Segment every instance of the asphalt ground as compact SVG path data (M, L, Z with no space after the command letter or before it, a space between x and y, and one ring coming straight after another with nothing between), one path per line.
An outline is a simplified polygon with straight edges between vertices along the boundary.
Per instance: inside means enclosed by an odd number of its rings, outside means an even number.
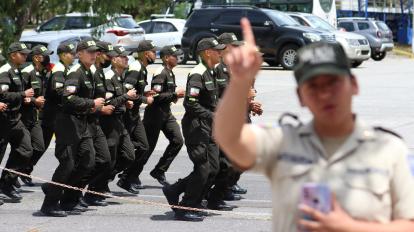
M69 231L109 231L166 231L170 232L195 231L205 232L218 231L271 231L271 223L268 218L271 213L271 195L269 182L265 177L257 173L248 172L242 175L240 185L248 189L248 193L244 195L242 201L228 202L239 207L234 210L239 215L219 215L215 214L206 218L203 222L183 222L173 220L173 215L170 209L163 206L139 204L135 200L143 200L157 203L166 204L166 199L162 196L161 186L149 175L149 171L153 168L167 145L167 141L162 134L156 148L142 174L141 179L146 188L137 196L131 195L117 187L113 181L110 186L115 196L125 197L130 200L109 199L111 205L106 207L95 207L79 216L71 216L64 218L53 218L40 216L39 211L44 196L40 188L40 181L34 180L38 184L34 187L22 187L22 194L24 198L21 203L16 204L8 203L0 207L0 232L7 231L29 231L33 232L54 231L64 232ZM414 60L391 55L381 62L369 61L365 62L358 68L353 70L358 79L360 86L360 95L355 98L354 108L359 118L373 125L380 125L395 131L404 137L412 153L414 149L414 109L413 105L414 93L412 86L414 86ZM292 72L270 67L264 65L256 82L256 88L258 92L257 100L263 104L264 115L260 117L253 117L254 123L269 125L277 125L278 118L285 112L291 112L299 115L302 121L310 120L310 113L305 109L300 107L295 92L295 84ZM192 169L192 164L189 159L184 146L167 173L167 179L172 182L187 175ZM33 175L49 180L57 165L57 161L54 155L54 142L35 168ZM176 67L175 72L178 86L185 86L187 76L194 64ZM182 118L184 111L181 100L171 108L178 121ZM149 67L150 76L160 64L156 64ZM7 153L1 165L5 165L7 158Z

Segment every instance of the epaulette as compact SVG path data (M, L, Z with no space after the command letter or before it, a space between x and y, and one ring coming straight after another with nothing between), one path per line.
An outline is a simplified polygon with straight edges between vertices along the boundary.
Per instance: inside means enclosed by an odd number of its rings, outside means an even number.
M11 65L7 63L5 64L4 65L0 67L0 73L7 72L13 67L9 66Z
M112 78L115 74L113 71L114 70L108 70L105 74L105 79L107 80L111 80Z
M200 63L192 69L189 75L190 76L194 74L196 74L203 75L204 73L207 69L202 63Z
M140 71L142 67L140 62L138 61L134 61L134 62L130 64L128 70L131 71L138 71L138 72Z
M29 73L33 71L34 69L34 68L33 64L31 64L29 65L22 70L21 72L24 73L22 72L26 73Z
M391 130L381 127L377 126L379 127L374 127L374 130L384 132L395 136L401 139L403 139L403 137L397 133Z
M61 62L57 62L59 63L56 63L52 69L52 73L60 72L64 72L65 71L65 67Z
M70 71L66 74L68 75L73 72L76 72L81 66L79 63L75 65L69 70Z
M161 67L158 67L154 73L153 77L154 76L156 76L161 74L164 69L164 66L159 66Z
M296 126L302 126L303 124L303 123L297 115L292 113L286 112L287 113L283 113L280 117L278 121L279 126L285 125L286 124L290 124L295 125L291 123L287 123L285 122L286 120L284 119L288 118L292 119L296 122Z

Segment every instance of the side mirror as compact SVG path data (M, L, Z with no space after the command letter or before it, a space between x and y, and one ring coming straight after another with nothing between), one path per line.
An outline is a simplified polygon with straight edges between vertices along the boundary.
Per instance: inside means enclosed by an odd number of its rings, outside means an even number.
M262 24L266 27L271 27L273 24L273 22L269 20L266 21Z
M40 26L37 26L35 29L36 32L40 32Z

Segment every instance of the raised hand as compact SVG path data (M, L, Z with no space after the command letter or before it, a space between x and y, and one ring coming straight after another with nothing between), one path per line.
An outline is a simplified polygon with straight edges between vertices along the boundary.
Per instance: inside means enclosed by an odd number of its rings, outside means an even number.
M262 62L263 62L262 57L259 53L256 45L253 32L250 23L247 18L242 18L241 25L243 36L245 43L244 45L233 49L225 56L225 61L229 68L233 78L237 82L242 81L242 82L246 81L251 85L260 69Z

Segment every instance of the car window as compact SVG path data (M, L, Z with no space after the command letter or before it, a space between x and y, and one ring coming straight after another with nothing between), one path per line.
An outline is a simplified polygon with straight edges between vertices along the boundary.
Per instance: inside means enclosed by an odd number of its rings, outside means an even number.
M115 18L115 20L114 20L119 27L128 28L126 29L131 29L139 27L137 23L130 17L117 17L119 18Z
M300 24L304 26L310 26L306 21L299 17L298 16L290 15L293 19L294 19Z
M164 22L155 22L153 30L153 33L159 33L170 32L174 32L178 30L170 23Z
M262 12L254 11L248 11L247 16L252 26L257 27L264 27L269 25L265 25L265 22L269 22L270 20L270 18Z
M275 23L279 26L296 26L300 25L298 22L285 13L273 10L264 10L268 16L270 16Z
M217 24L228 25L240 25L240 21L242 16L241 17L240 11L234 12L236 11L225 11L227 12L223 12L216 21Z
M94 26L91 22L96 20L93 20L89 17L67 17L66 26L65 24L65 29L69 30L72 29L84 29L91 28Z
M388 26L383 22L381 21L377 21L376 24L380 30L384 31L388 31L390 30Z
M359 30L366 30L370 28L370 27L369 23L363 22L359 22L357 23Z
M340 22L338 26L345 29L346 31L350 32L355 31L355 28L353 22Z
M323 19L317 16L306 16L306 17L311 23L315 28L328 31L335 31L336 29L326 21Z
M145 22L138 24L144 29L145 33L152 33L151 30L152 24L154 23L150 22Z
M50 31L63 30L65 26L66 18L67 17L57 17L53 18L42 25L39 30L42 31Z

